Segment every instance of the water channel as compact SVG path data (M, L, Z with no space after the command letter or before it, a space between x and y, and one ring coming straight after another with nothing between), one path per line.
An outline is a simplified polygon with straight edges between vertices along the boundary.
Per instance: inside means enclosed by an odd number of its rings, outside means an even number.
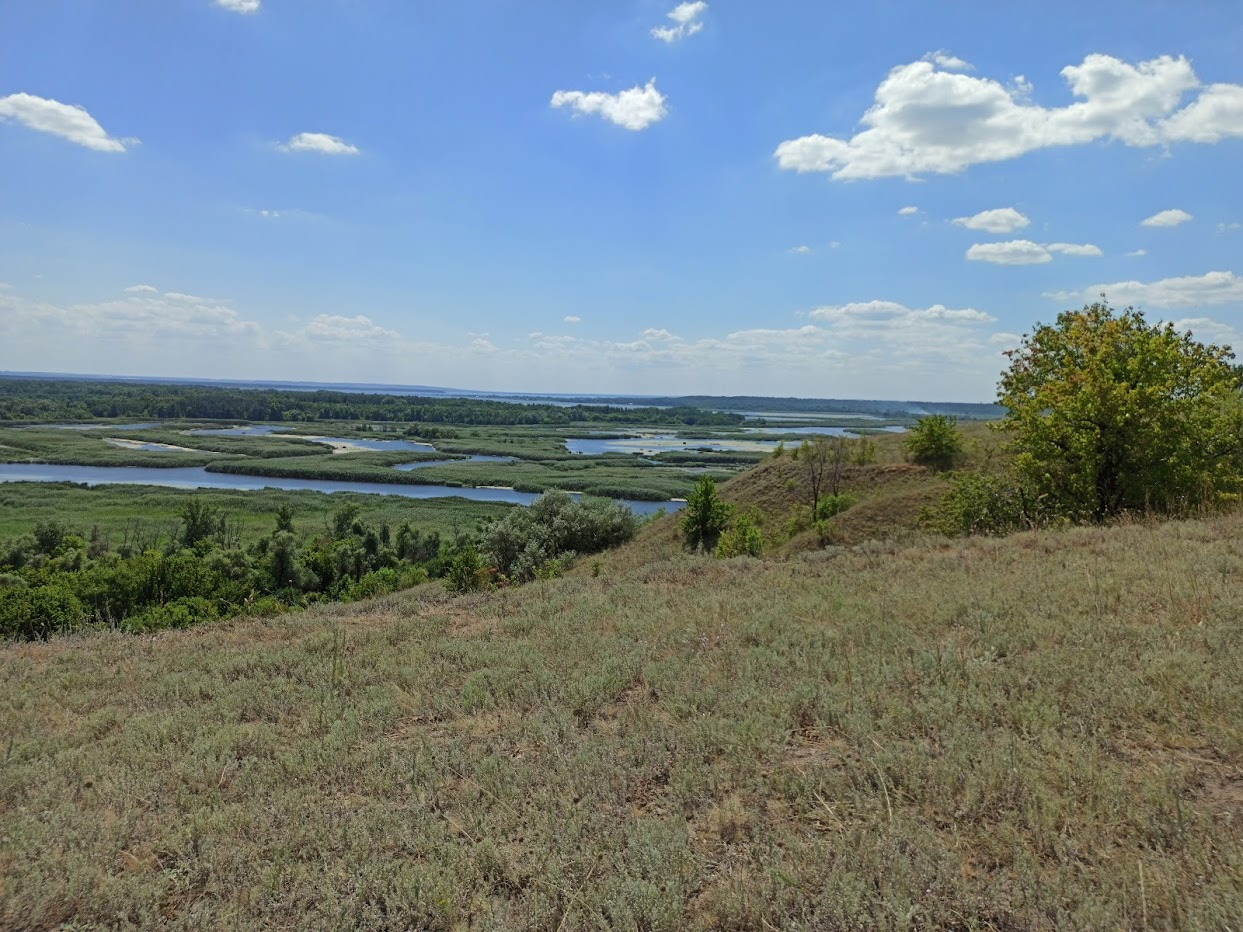
M500 488L475 488L425 484L382 483L264 477L208 472L204 467L112 467L30 464L0 464L0 482L69 482L91 486L105 484L148 485L187 489L201 488L247 490L267 488L393 495L422 499L456 497L485 502L501 502L528 505L538 498L539 494ZM652 514L662 508L670 512L680 509L685 504L680 501L659 502L616 499L640 516ZM405 464L409 469L433 464ZM570 493L576 499L579 493Z

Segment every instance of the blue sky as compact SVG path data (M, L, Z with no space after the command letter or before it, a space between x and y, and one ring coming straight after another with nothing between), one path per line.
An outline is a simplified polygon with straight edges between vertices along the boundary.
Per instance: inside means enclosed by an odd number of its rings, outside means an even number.
M1037 322L1104 294L1214 341L1243 345L1243 24L1235 0L1016 4L959 0L863 4L711 2L270 0L51 0L0 5L0 369L166 376L382 382L548 392L723 393L991 401L1006 350Z

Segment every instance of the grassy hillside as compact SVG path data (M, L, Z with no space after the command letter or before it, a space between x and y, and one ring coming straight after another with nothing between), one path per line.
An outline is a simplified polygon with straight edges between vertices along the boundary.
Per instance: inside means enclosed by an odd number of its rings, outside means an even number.
M719 561L676 553L669 520L648 530L646 561L635 547L564 579L459 599L430 587L372 602L141 638L108 634L0 648L0 928L67 928L922 929L1238 929L1243 905L1243 515L1208 520L949 542L913 535L770 561ZM780 489L779 475L759 472L751 480Z

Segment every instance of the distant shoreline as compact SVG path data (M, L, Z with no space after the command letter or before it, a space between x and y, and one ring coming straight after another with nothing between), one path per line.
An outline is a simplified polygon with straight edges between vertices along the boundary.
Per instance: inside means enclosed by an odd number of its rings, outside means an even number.
M886 399L841 399L782 396L653 395L574 393L507 392L418 385L192 378L0 371L0 380L93 382L129 384L195 386L248 390L306 392L327 391L355 394L440 398L460 398L517 403L564 405L594 405L614 407L694 407L706 410L736 413L757 417L797 414L826 414L869 417L920 416L927 414L948 414L971 420L990 420L1003 416L1003 409L991 403Z

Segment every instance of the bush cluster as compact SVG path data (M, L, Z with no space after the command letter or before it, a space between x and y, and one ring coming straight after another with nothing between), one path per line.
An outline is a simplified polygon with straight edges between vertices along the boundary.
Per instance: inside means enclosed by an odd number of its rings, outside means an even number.
M479 547L484 562L494 570L500 580L520 583L529 581L542 574L554 575L576 555L595 553L618 545L632 538L637 528L637 520L630 509L606 499L586 497L576 502L567 492L551 491L544 494L526 509L515 509L486 528L481 535Z
M245 547L240 545L225 515L194 497L182 508L180 533L162 549L114 547L96 530L86 539L57 522L40 523L30 534L0 546L0 638L36 639L93 625L141 631L180 627L237 615L268 614L317 601L351 601L402 589L445 574L468 540L442 541L438 533L426 534L404 522L394 533L386 523L376 527L360 522L356 506L342 507L322 534L297 537L292 530L292 512L283 508L276 516L274 531Z

